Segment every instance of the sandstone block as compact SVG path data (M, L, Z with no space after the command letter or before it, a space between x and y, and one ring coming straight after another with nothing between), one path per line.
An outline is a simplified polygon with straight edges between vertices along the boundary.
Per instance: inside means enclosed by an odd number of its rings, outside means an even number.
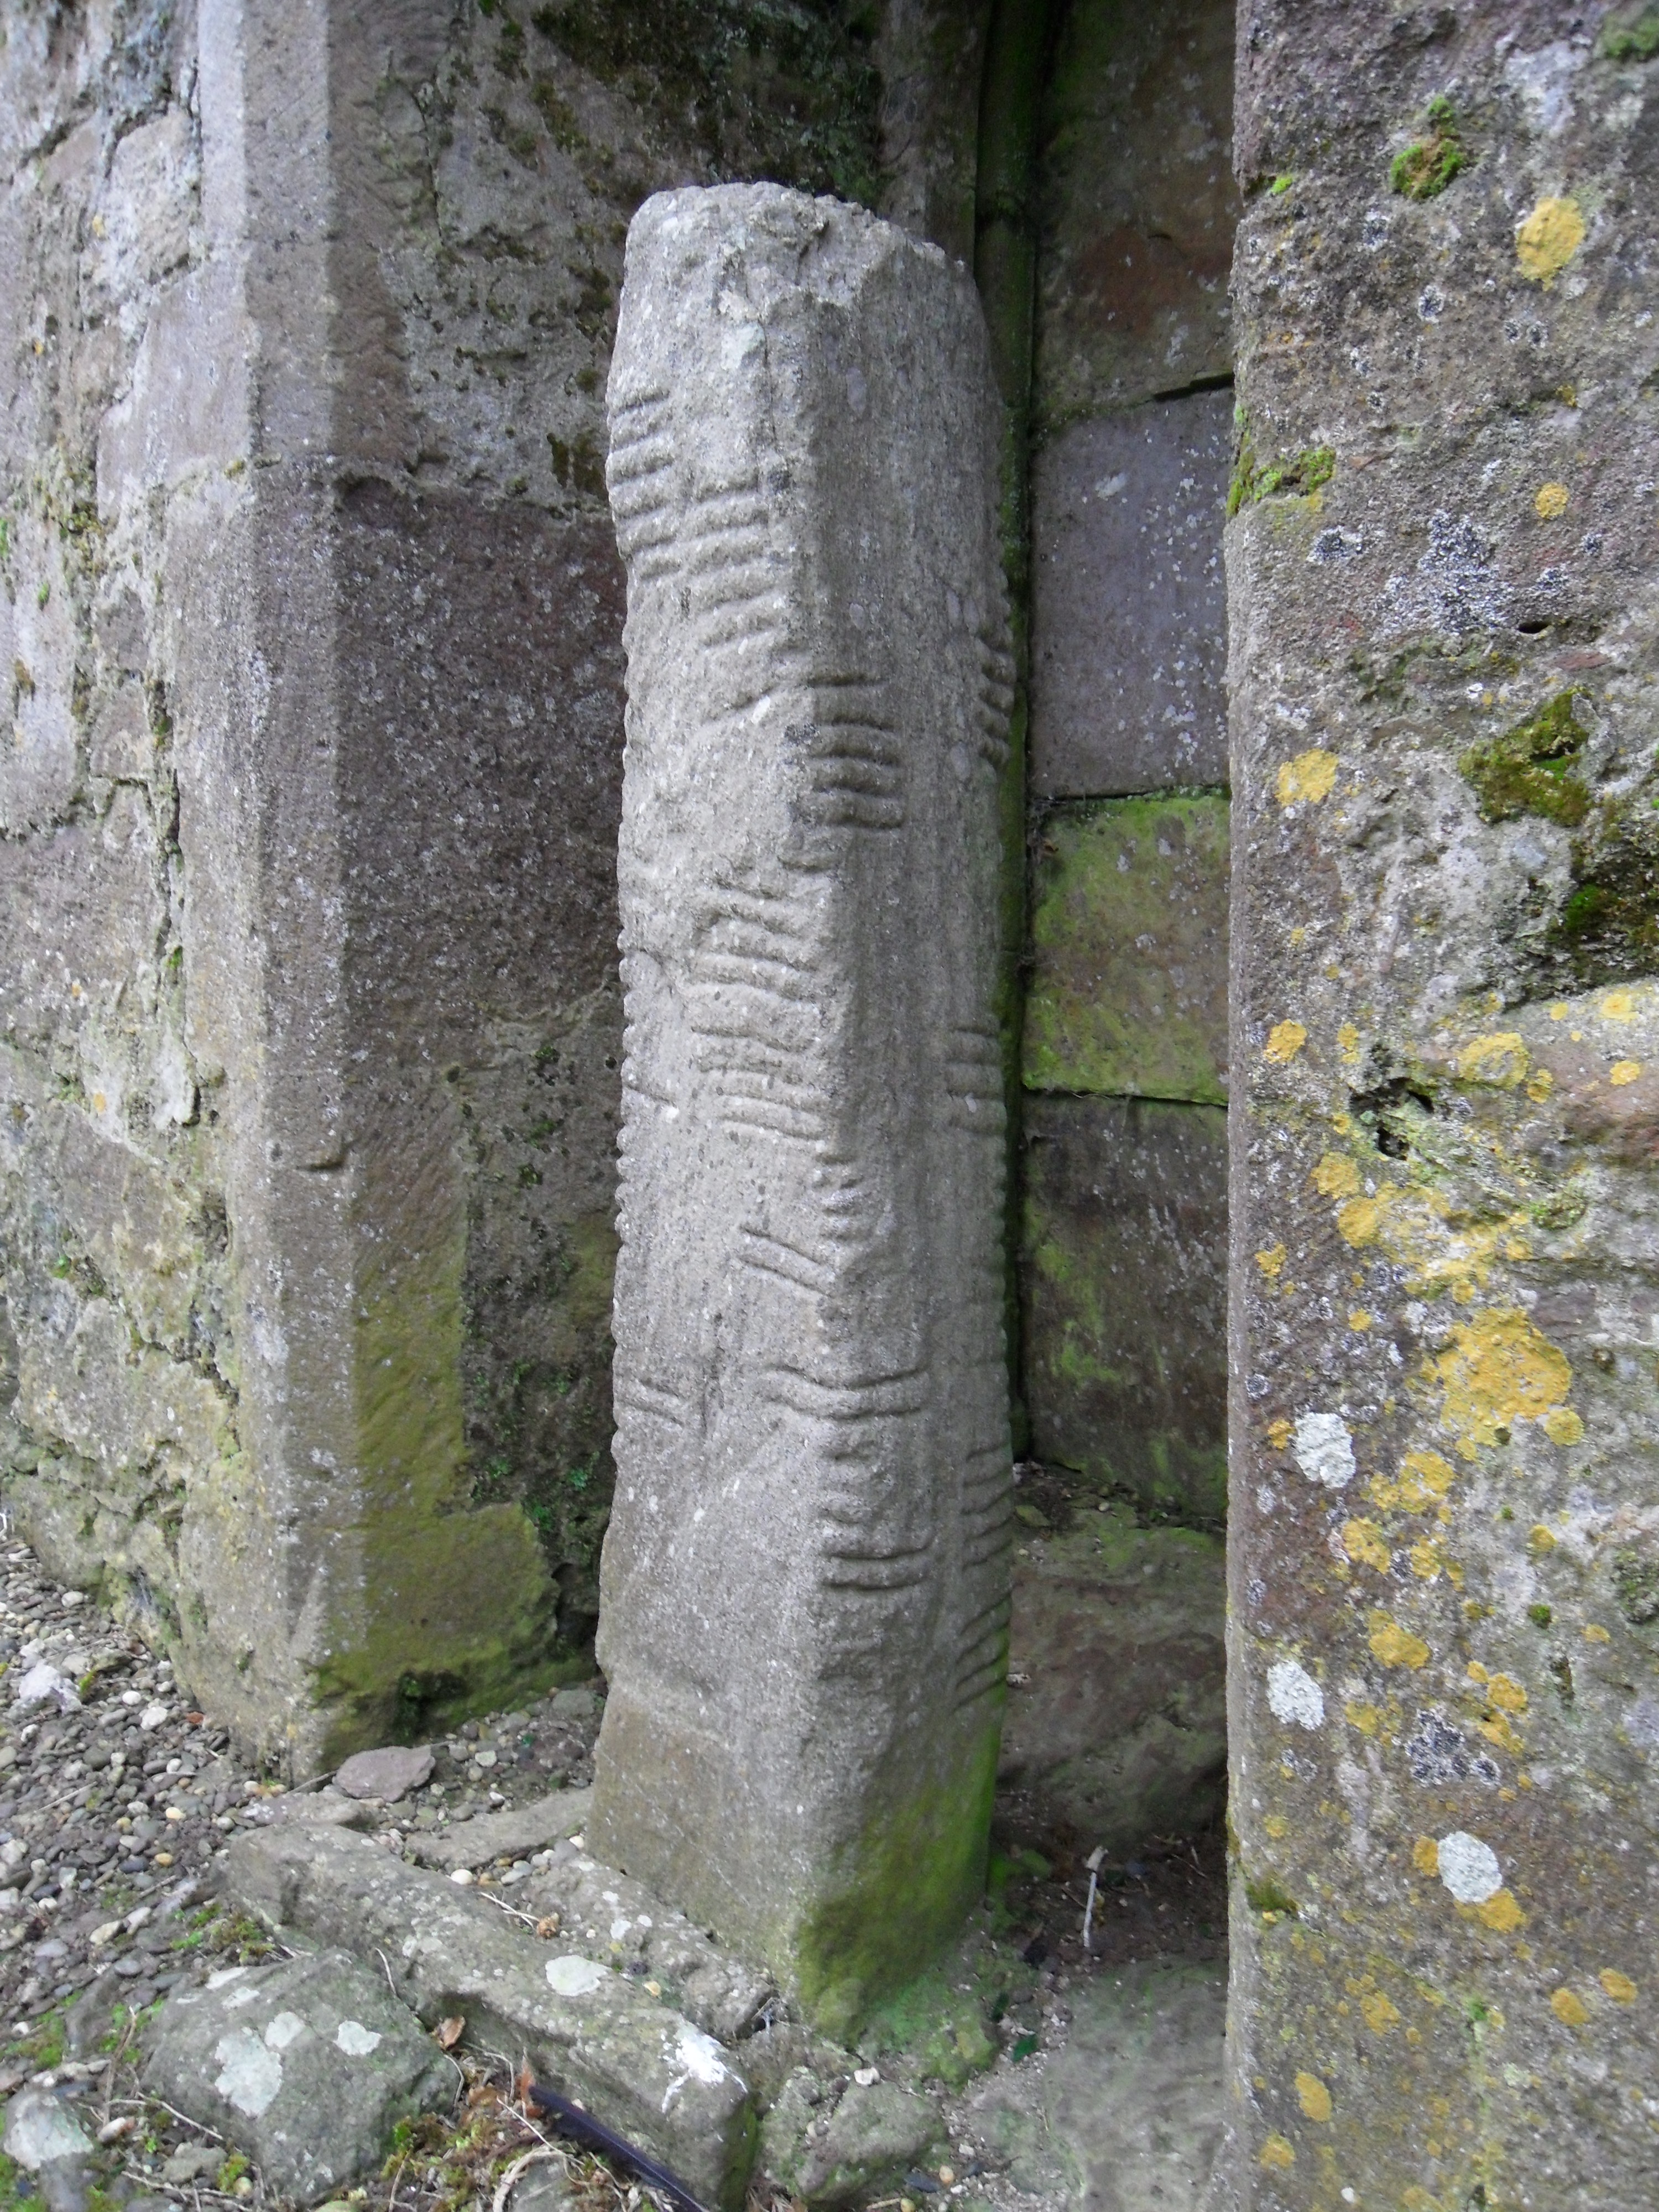
M237 1838L228 1856L229 1893L241 1906L346 1950L371 1967L384 1956L400 1996L428 2025L458 2013L483 2045L525 2053L539 2076L665 2162L708 2204L736 2212L752 2156L753 2118L745 2087L718 2044L632 1981L557 1943L544 1943L490 1903L435 1875L410 1868L373 1843L349 1833L276 1826Z
M1070 425L1038 452L1032 474L1032 635L1030 784L1044 798L1091 796L1225 783L1228 774L1225 690L1226 630L1220 539L1235 435L1230 392L1214 390Z
M823 2024L845 2024L882 1985L912 1972L978 1893L1005 1668L1009 1451L998 1249L1005 1121L994 1000L1000 858L996 806L1012 691L993 496L999 427L979 306L963 270L859 210L763 186L659 197L635 218L611 389L610 494L629 575L629 720L619 866L628 1027L616 1313L618 1493L605 1554L600 1654L611 1687L596 1759L594 1849L771 1966Z
M1225 1103L1227 1066L1228 803L1223 795L1183 795L1118 800L1095 808L1055 810L1042 823L1030 917L1033 967L1026 1002L1023 1057L1024 1080L1031 1089Z
M1021 1273L1025 1324L1023 1350L1035 1456L1074 1469L1100 1486L1126 1485L1153 1505L1214 1521L1224 1512L1226 1479L1225 1356L1227 1182L1225 1113L1214 1106L1032 1096L1026 1101Z

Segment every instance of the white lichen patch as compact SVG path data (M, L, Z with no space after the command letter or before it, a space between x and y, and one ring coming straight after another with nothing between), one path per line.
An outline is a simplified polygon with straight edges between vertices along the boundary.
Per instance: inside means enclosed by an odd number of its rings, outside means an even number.
M1295 1661L1286 1660L1277 1662L1267 1672L1267 1697L1271 1710L1281 1722L1313 1731L1322 1725L1325 1715L1324 1696L1319 1684Z
M248 2118L259 2118L269 2109L283 2086L283 2072L281 2058L251 2028L236 2028L220 2039L214 2054L221 2069L214 2082L215 2090Z
M1454 1831L1440 1840L1437 1846L1437 1870L1442 1882L1457 1902L1474 1905L1486 1903L1503 1886L1502 1872L1497 1855L1487 1844L1464 1831Z
M296 2014L285 2010L276 2014L267 2025L264 2032L264 2039L269 2049L281 2052L306 2032L306 2022Z
M711 2037L682 2018L677 2022L674 2041L665 2048L665 2059L678 2070L665 2093L661 2108L666 2113L673 2100L692 2079L706 2086L713 2086L726 2079L728 2071L720 2045Z
M1310 1480L1335 1491L1346 1487L1357 1470L1350 1432L1340 1414L1309 1412L1299 1416L1293 1432L1292 1450L1301 1471Z
M574 1954L566 1954L547 1961L544 1972L550 1986L556 1994L571 1996L592 1994L602 1986L608 1978L609 1969L594 1961Z
M354 2020L348 2019L341 2021L336 2032L335 2041L337 2047L346 2055L358 2057L369 2056L383 2040L380 2034Z

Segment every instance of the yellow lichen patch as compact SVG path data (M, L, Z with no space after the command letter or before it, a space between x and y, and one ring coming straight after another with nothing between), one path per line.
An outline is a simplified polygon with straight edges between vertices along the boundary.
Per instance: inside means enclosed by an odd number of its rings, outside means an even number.
M1593 1644L1606 1644L1611 1642L1610 1633L1604 1626L1595 1623L1586 1623L1581 1632L1583 1640Z
M1468 1678L1484 1686L1491 1678L1487 1670L1482 1663L1478 1661L1470 1661L1466 1670Z
M1264 1278L1272 1282L1279 1278L1287 1256L1285 1246L1281 1243L1255 1253L1255 1261Z
M1362 1309L1352 1309L1347 1316L1349 1328L1357 1333L1364 1333L1373 1326L1373 1316L1368 1310Z
M1603 1020L1617 1024L1627 1023L1636 1018L1639 1011L1638 1002L1634 993L1629 990L1621 989L1610 992L1600 1002L1597 1011Z
M1462 1081L1513 1090L1524 1080L1530 1068L1530 1057L1523 1039L1517 1032L1499 1032L1474 1038L1458 1053L1455 1062L1457 1074Z
M1564 1448L1581 1442L1585 1433L1584 1423L1577 1413L1570 1407L1558 1407L1545 1415L1540 1425L1551 1441Z
M1352 1023L1346 1023L1338 1027L1337 1038L1340 1051L1345 1061L1352 1062L1358 1058L1359 1046L1359 1032Z
M1338 756L1326 750L1316 747L1301 753L1279 769L1276 791L1280 805L1286 807L1300 801L1320 801L1328 797L1334 785L1338 766Z
M1263 1826L1267 1835L1276 1840L1281 1840L1288 1834L1289 1822L1283 1815L1269 1814L1264 1820Z
M1491 1677L1486 1686L1487 1698L1492 1704L1508 1712L1519 1713L1528 1710L1529 1703L1528 1694L1525 1687L1506 1674L1499 1674Z
M1553 1993L1549 2001L1551 2008L1559 2019L1570 2027L1582 2027L1589 2021L1589 2013L1583 2000L1571 1989L1562 1985Z
M1518 228L1516 242L1518 262L1524 277L1549 288L1580 247L1587 234L1583 215L1576 202L1569 198L1546 197L1540 199Z
M1402 2015L1385 1994L1378 1991L1362 1998L1360 2007L1363 2017L1374 2033L1381 2035L1400 2022Z
M1322 1195L1334 1199L1346 1199L1358 1193L1361 1188L1361 1180L1358 1169L1351 1160L1334 1152L1326 1152L1312 1171L1311 1181Z
M1567 1002L1554 1002L1548 1009L1549 1019L1559 1022L1568 1018L1571 1010Z
M1369 1638L1370 1649L1384 1665L1421 1668L1431 1656L1430 1649L1423 1640L1385 1614L1373 1614Z
M1501 1934L1510 1933L1524 1924L1525 1916L1511 1893L1506 1888L1500 1888L1491 1899L1474 1909L1476 1918L1490 1929Z
M1295 2085L1302 2111L1306 2118L1316 2123L1328 2122L1332 2116L1332 2101L1328 2087L1319 2077L1306 2071L1299 2071L1295 2077Z
M1369 1565L1380 1573L1387 1573L1391 1563L1391 1552L1376 1524L1367 1519L1350 1519L1344 1525L1341 1534L1342 1545L1348 1558L1356 1564Z
M1524 1742L1515 1729L1507 1715L1497 1712L1478 1724L1478 1732L1498 1748L1512 1756L1522 1755L1525 1749Z
M1535 1103L1541 1103L1548 1099L1554 1087L1554 1078L1548 1069L1536 1069L1524 1085L1525 1095Z
M1292 1423L1281 1416L1267 1425L1267 1432L1269 1442L1274 1449L1282 1451L1286 1448L1293 1433Z
M1259 2162L1264 2167L1273 2170L1288 2170L1295 2165L1296 2154L1292 2146L1282 2135L1273 2134L1267 2137L1259 2155Z
M1558 1540L1551 1530L1542 1523L1537 1523L1529 1530L1527 1540L1527 1547L1534 1556L1542 1557L1555 1548Z
M1428 1877L1437 1875L1439 1862L1437 1841L1432 1838L1419 1837L1414 1843L1413 1850L1413 1865L1419 1873Z
M1571 1370L1565 1355L1545 1338L1518 1308L1491 1308L1454 1331L1454 1346L1432 1364L1444 1390L1442 1419L1465 1444L1491 1445L1498 1442L1498 1431L1522 1418L1540 1419L1564 1401L1571 1383Z
M1638 1985L1626 1975L1619 1970L1610 1967L1602 1970L1597 1978L1604 1991L1614 2002L1625 2005L1633 2004L1638 1995Z
M1345 1717L1348 1723L1367 1737L1374 1736L1377 1732L1382 1717L1375 1705L1364 1702L1350 1702L1345 1707Z
M1546 520L1556 519L1565 513L1570 502L1570 491L1565 484L1552 481L1540 485L1534 497L1534 510L1540 518Z
M1286 1019L1276 1024L1270 1032L1263 1056L1270 1063L1281 1066L1290 1064L1305 1043L1308 1033L1304 1026L1297 1021Z
M1413 1571L1420 1578L1431 1582L1444 1572L1455 1588L1462 1588L1463 1574L1461 1566L1446 1554L1437 1541L1427 1536L1417 1540L1410 1547L1407 1556Z
M1636 1081L1642 1073L1642 1064L1635 1060L1625 1059L1613 1063L1609 1071L1608 1080L1613 1086L1622 1087Z

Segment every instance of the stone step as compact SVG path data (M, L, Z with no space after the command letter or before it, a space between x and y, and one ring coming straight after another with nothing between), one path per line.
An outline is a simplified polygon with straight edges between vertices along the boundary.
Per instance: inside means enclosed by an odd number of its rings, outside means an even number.
M737 2212L754 2154L755 2116L749 2090L714 2039L627 1978L558 1943L542 1942L485 1898L404 1862L349 1831L282 1826L240 1836L227 1856L227 1884L234 1902L275 1926L292 1928L383 1968L396 1994L428 2026L455 2014L465 2018L471 2043L511 2057L675 2171L706 2204Z
M592 1791L589 1789L561 1790L525 1805L488 1814L479 1814L435 1831L416 1831L410 1838L410 1846L421 1863L446 1872L459 1869L476 1869L501 1857L525 1858L580 1833L587 1818Z

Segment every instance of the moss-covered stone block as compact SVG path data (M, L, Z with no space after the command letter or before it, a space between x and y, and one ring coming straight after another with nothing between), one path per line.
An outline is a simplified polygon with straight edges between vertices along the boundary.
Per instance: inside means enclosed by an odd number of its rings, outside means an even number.
M1075 1470L1100 1488L1120 1487L1182 1519L1220 1520L1225 1499L1226 1131L1224 1112L1212 1106L1079 1097L1036 1097L1027 1102L1021 1272L1024 1314L1024 1376L1035 1456Z
M1055 811L1042 825L1030 914L1033 969L1027 1004L1023 1060L1024 1081L1030 1089L1221 1103L1226 1097L1228 800L1222 793L1158 794Z

